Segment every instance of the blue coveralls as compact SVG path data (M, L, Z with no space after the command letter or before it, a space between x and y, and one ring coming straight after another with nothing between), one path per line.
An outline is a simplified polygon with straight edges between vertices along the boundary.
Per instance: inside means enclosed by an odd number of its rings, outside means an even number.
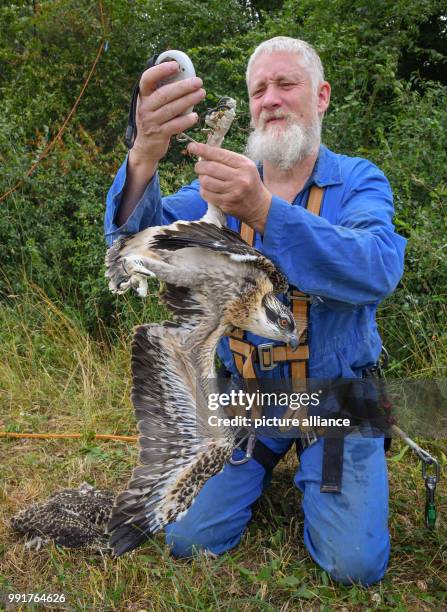
M378 303L393 292L402 274L405 240L394 232L392 193L386 177L375 165L364 159L335 154L322 145L312 175L291 204L274 195L263 235L255 235L255 246L273 261L286 274L291 285L312 296L309 323L309 378L361 377L363 369L377 362L382 346L375 319ZM342 493L321 493L322 440L303 451L294 484L303 492L304 542L314 560L337 581L345 583L359 582L368 585L380 580L385 573L390 549L388 526L388 485L383 439L350 434L345 439ZM166 529L167 539L175 556L189 556L194 549L204 549L219 554L237 545L251 516L251 506L262 494L265 469L253 459L239 467L227 464L223 470L207 482L186 514ZM114 223L126 177L127 159L119 170L108 194L105 218L105 234L109 246L119 234L137 232L149 226L168 224L180 219L196 220L206 212L206 204L199 194L199 180L162 199L157 175L152 179L136 208L121 228ZM320 217L305 210L310 188L313 184L325 188ZM237 373L227 338L222 338L217 353L229 372ZM289 364L278 364L272 371L256 372L261 377L288 378ZM262 442L279 454L290 441L284 439L263 437ZM246 340L257 345L267 340L248 333ZM228 226L238 232L240 222L229 215ZM235 457L240 458L242 452L236 449Z

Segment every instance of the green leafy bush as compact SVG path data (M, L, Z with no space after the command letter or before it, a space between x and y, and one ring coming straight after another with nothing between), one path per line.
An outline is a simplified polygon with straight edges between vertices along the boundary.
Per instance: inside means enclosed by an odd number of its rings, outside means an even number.
M19 188L1 203L0 232L3 250L0 295L21 294L25 277L79 316L87 329L99 335L104 327L129 326L142 318L164 316L154 300L144 304L135 298L117 299L109 294L103 274L104 244L102 229L106 192L126 152L122 140L131 88L147 58L157 50L181 48L190 54L207 90L207 100L197 109L201 114L221 96L231 94L239 101L238 120L227 141L227 147L242 152L250 122L245 87L245 65L250 52L266 37L282 34L303 38L314 44L320 53L332 88L332 103L325 122L324 141L336 151L367 157L379 165L389 177L395 196L397 229L409 240L404 283L383 308L381 326L401 371L446 366L441 329L446 306L445 221L447 125L445 115L447 89L444 72L446 47L445 13L439 0L394 2L295 0L274 3L231 1L117 0L48 0L37 3L19 2L0 8L0 93L3 113L0 117L0 195L23 179ZM183 145L174 143L160 172L164 192L172 192L194 176L192 162L182 154ZM107 41L91 79L62 137L29 178L24 176L58 131L84 85L101 42ZM422 342L424 359L415 356L414 342ZM436 357L431 354L429 338L435 337ZM409 325L400 325L403 312ZM197 129L191 134L201 138Z

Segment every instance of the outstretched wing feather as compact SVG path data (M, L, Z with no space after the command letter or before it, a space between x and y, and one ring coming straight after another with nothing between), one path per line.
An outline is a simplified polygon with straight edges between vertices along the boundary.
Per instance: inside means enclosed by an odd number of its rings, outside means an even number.
M159 325L144 325L136 328L132 347L133 401L139 429L140 465L134 471L125 491L116 498L108 526L110 543L116 555L132 550L187 510L204 483L222 468L232 451L233 439L227 430L209 427L203 407L206 399L181 353L182 336L186 330Z
M265 273L271 281L276 292L282 292L286 290L288 285L286 277L273 263L258 250L246 244L237 233L225 227L219 227L211 223L202 221L188 222L180 221L168 226L152 227L136 234L119 238L109 250L106 256L106 275L110 280L109 285L112 290L118 292L123 292L131 286L131 279L126 270L126 258L146 257L163 259L170 252L199 247L221 253L235 262L245 263Z

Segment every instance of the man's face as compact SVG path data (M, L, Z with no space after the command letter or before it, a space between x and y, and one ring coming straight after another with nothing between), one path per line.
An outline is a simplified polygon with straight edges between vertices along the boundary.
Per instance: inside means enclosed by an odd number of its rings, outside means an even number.
M247 154L253 158L270 161L273 165L283 169L288 169L318 148L320 142L321 118L328 105L330 88L326 82L315 88L312 82L310 71L300 60L298 55L287 52L275 52L271 54L262 54L255 60L250 72L248 86L252 123L255 130L251 135L247 147Z

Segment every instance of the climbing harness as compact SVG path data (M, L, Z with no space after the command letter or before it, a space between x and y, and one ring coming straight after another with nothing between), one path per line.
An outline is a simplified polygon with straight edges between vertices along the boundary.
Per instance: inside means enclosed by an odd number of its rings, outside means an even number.
M255 363L261 371L271 370L279 363L289 363L294 391L305 389L308 367L309 352L307 332L311 297L295 289L291 289L287 296L292 305L292 309L300 339L300 346L294 352L290 347L264 343L256 346L244 340L244 331L236 330L230 334L229 345L238 371L248 385L256 379ZM434 529L437 516L435 500L436 487L440 477L440 468L438 460L408 437L396 424L392 412L392 404L387 393L384 371L389 361L388 353L383 346L381 358L377 364L363 370L363 380L372 377L378 388L378 414L383 415L386 429L389 433L384 439L384 450L389 451L393 434L400 437L418 456L422 462L422 475L426 488L425 522L427 528ZM341 430L337 436L324 438L322 477L320 487L321 492L336 493L341 492L343 467L344 434ZM246 451L244 458L230 461L233 465L241 465L253 457L267 469L272 469L288 451L293 443L281 454L274 453L257 438L252 430L240 443L237 447ZM318 440L318 436L313 428L306 429L301 428L301 437L295 441L298 455ZM322 188L312 186L306 209L319 216L324 193ZM253 229L242 222L240 229L240 235L244 241L253 247L255 234Z
M294 350L288 346L265 343L256 346L244 340L244 331L236 329L229 336L229 346L234 358L236 368L248 387L256 381L255 363L263 371L272 370L279 363L290 363L293 392L304 392L307 387L309 351L308 340L308 331L309 313L311 297L292 287L288 292L287 297L292 306L292 311L300 340L299 346ZM344 440L342 436L335 438L324 438L323 466L321 492L341 492L343 448ZM252 457L257 459L266 469L272 469L285 454L293 444L292 440L284 453L279 454L272 451L256 437L255 432L250 432L252 447L247 444L245 457L237 461L231 459L230 463L237 465L245 462ZM325 189L313 185L309 194L306 208L310 212L319 216ZM296 440L298 454L318 441L318 436L312 427L300 426L302 436ZM245 223L241 223L240 232L241 238L253 247L255 234L254 230ZM302 418L307 415L302 409L298 413L294 411L294 416ZM245 438L239 447L244 450ZM260 409L255 406L255 412Z
M257 363L262 371L271 370L279 363L286 362L291 363L291 376L295 391L302 390L308 377L308 369L309 349L307 341L307 335L309 316L310 297L297 289L292 288L287 295L292 304L292 310L300 340L299 346L294 350L287 346L275 345L271 343L264 343L256 346L242 339L245 333L241 330L236 330L229 335L229 345L234 357L236 367L240 375L245 379L256 379L254 364ZM323 195L323 189L313 185L307 203L307 210L319 216ZM251 246L253 246L255 234L253 229L242 222L240 229L241 238Z

